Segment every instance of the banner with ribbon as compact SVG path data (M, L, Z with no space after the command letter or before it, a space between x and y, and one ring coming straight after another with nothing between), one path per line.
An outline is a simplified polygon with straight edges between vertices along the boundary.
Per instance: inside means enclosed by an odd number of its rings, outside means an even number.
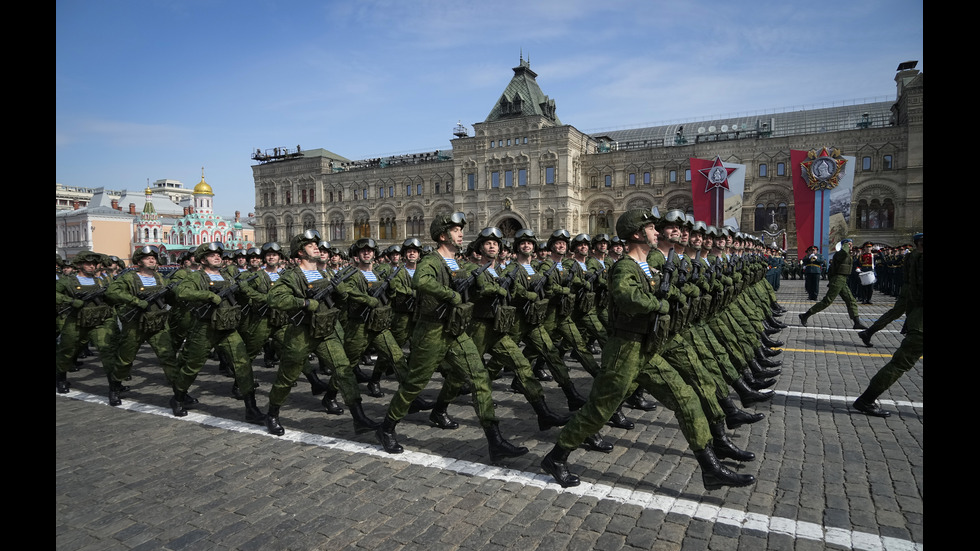
M797 234L797 253L799 258L803 258L805 251L812 245L816 246L821 257L825 260L833 253L832 246L847 236L853 191L854 168L857 164L854 156L843 156L838 149L825 147L818 152L814 150L807 151L791 150L791 164Z
M740 224L745 178L745 165L723 162L719 155L713 160L690 158L693 204L695 219L717 227L728 225L739 228Z

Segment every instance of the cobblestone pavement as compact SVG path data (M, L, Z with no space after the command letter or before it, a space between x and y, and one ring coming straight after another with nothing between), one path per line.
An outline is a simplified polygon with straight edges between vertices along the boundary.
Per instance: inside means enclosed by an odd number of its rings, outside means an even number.
M729 432L735 444L758 455L755 462L727 465L758 477L755 486L705 491L696 461L687 448L672 413L659 406L655 411L624 410L637 425L632 431L607 427L603 436L617 447L610 454L579 450L570 455L571 470L583 479L580 487L563 489L540 469L540 461L553 445L557 430L538 431L533 411L523 398L509 391L509 376L493 382L497 412L505 438L530 448L530 454L491 466L484 436L467 401L459 400L449 411L461 426L453 431L430 427L425 413L409 415L397 428L405 454L384 454L373 434L355 435L350 415L328 416L303 379L280 414L287 433L279 438L244 422L244 405L230 396L232 380L217 373L217 363L209 360L191 391L202 403L185 418L173 417L167 404L170 392L149 347L140 352L122 407L107 406L107 384L97 358L87 358L78 372L68 374L73 392L56 396L56 547L60 550L252 550L375 549L476 550L499 549L813 550L824 549L899 550L923 548L923 438L922 361L883 396L880 404L894 414L885 420L856 413L848 407L900 343L901 318L875 337L875 349L863 346L839 301L800 327L797 315L809 307L801 280L784 280L777 296L789 312L782 317L783 365L772 402L753 408L766 414L765 420ZM364 397L367 415L381 420L395 383L385 380L385 398ZM255 364L260 408L264 410L275 371ZM893 298L876 294L873 305L859 308L868 325L893 304ZM544 383L548 402L555 411L565 411L564 396L554 383ZM587 393L591 379L575 362L569 363L581 393ZM424 393L433 399L438 379Z

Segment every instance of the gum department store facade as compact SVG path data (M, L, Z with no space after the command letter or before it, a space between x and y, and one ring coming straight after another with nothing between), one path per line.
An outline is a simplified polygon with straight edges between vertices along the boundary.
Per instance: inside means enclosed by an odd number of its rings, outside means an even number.
M627 209L658 206L661 212L675 208L693 213L689 158L720 159L746 166L741 231L764 237L769 244L785 229L789 253L797 252L789 151L837 147L843 155L857 158L848 234L858 242L869 241L892 246L909 242L911 233L922 230L923 186L923 74L914 69L915 61L901 64L896 74L896 101L871 103L587 134L559 121L554 101L542 92L527 61L523 59L485 121L475 124L472 137L459 125L448 151L353 161L324 149L256 151L252 157L256 199L256 242L277 241L286 245L292 235L313 227L333 244L345 247L360 237L372 237L384 248L414 236L429 245L428 226L434 215L459 210L467 215L466 239L470 241L483 226L497 226L509 237L522 228L530 228L541 238L562 227L571 233L614 234L616 217Z

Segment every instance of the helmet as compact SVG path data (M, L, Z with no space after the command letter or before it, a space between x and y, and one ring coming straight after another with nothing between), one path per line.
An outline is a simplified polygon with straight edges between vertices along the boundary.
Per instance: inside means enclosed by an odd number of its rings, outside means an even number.
M203 260L204 256L211 253L216 252L220 254L224 253L225 251L221 242L215 241L216 242L203 243L196 248L193 256L195 261L199 263Z
M434 241L438 242L440 236L453 227L464 228L466 223L465 214L461 212L456 212L451 214L437 215L430 224L430 236Z
M501 244L504 236L499 228L493 226L482 229L478 236L471 244L471 245L476 252L481 253L483 242L490 240L494 240Z
M407 249L415 249L421 252L423 248L422 243L416 238L409 238L404 241L401 246L402 251L407 251Z
M276 242L267 242L262 245L261 250L263 258L270 253L276 253L283 257L283 252L281 246Z
M132 255L131 260L134 265L139 263L141 259L147 256L155 256L158 262L160 259L158 246L146 245L135 250Z
M318 243L321 241L321 237L318 231L314 229L307 229L301 234L294 236L290 241L290 250L292 257L297 257L299 252L303 249L305 245L311 242Z
M557 241L564 241L569 244L571 236L567 230L563 229L559 229L552 233L547 242L546 247L549 251L551 248L553 243Z
M256 247L252 247L246 250L246 257L250 259L251 258L263 258L263 252L260 248Z
M350 256L355 256L363 249L368 248L372 250L377 259L379 252L376 242L371 238L360 238L350 246L349 251Z
M534 233L531 229L524 228L517 231L514 238L513 242L514 248L518 247L521 242L525 241L529 241L533 243L537 248L537 239Z
M616 223L616 228L617 236L621 241L626 242L630 241L635 233L639 232L646 226L652 223L656 224L658 220L650 210L644 209L631 209L620 215Z
M576 247L582 244L586 244L591 248L592 239L590 235L585 233L581 233L572 238L570 244L572 247Z
M598 234L593 237L591 244L593 248L598 244L604 242L608 244L610 243L610 237L607 233Z
M76 254L72 260L72 263L76 265L85 262L89 262L97 264L102 262L104 255L92 251L82 251Z
M668 224L676 224L679 226L683 227L687 225L687 219L685 213L679 209L672 209L657 221L657 229L660 230Z
M331 249L331 245L329 241L324 240L320 240L318 243L318 248L323 252L327 252Z
M695 221L691 228L691 233L696 233L707 234L708 226L702 221Z

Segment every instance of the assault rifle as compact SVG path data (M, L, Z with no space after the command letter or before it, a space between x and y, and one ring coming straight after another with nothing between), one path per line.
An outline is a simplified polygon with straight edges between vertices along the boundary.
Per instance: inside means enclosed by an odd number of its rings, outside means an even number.
M523 271L522 266L515 266L515 268L508 274L504 277L498 279L498 285L507 291L507 298L509 299L511 295L511 290L516 279L516 275L519 270ZM491 305L491 310L496 313L501 298L498 294L494 299Z
M390 282L402 267L397 265L390 275L379 285L368 293L370 296L379 300L381 305L384 305L388 303L388 299L386 291L390 284ZM362 309L361 317L363 321L367 322L372 309L366 307Z
M658 300L665 300L669 294L672 280L677 268L674 262L676 261L677 255L673 247L671 247L668 254L666 262L662 271L661 281L656 293ZM660 316L660 313L654 313L651 320L653 327L653 333L656 334Z
M86 303L92 302L98 305L102 305L102 298L107 289L107 286L84 293L75 297L76 298ZM70 304L58 312L59 316L67 313L73 308Z
M478 276L488 269L493 262L487 262L486 264L473 270L468 277L454 279L451 285L454 291L460 294L461 298L464 303L469 301L469 289L473 284ZM437 308L436 313L438 319L442 319L449 308L449 304L444 302Z
M359 270L356 267L351 265L335 275L327 284L314 291L311 290L306 298L319 302L323 302L329 307L333 307L332 294L338 285L350 277ZM297 326L303 322L306 311L302 308L291 317L290 321Z
M181 281L177 280L171 282L163 288L157 291L150 293L137 295L139 299L144 301L150 304L157 303L158 307L162 309L166 309L170 306L165 303L164 298L169 291ZM120 322L130 322L140 313L145 310L134 305L118 316Z
M217 295L223 300L227 299L233 306L237 303L234 295L240 288L243 283L247 283L256 278L261 274L256 273L243 280L235 280L229 285L216 292ZM200 319L204 319L211 314L216 305L210 301L193 309L192 312Z

